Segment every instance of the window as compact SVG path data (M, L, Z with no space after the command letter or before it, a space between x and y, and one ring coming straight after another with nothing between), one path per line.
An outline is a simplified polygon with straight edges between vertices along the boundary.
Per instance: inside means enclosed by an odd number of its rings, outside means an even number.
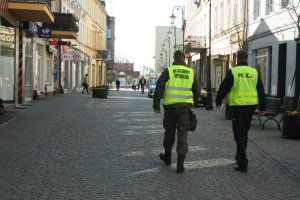
M270 47L271 48L267 48L259 49L254 51L255 59L254 65L261 77L266 93L266 94L270 94L271 90L271 76L272 60L272 48Z
M220 10L219 11L220 13L219 18L220 16L219 21L220 24L219 25L219 32L225 31L224 30L224 18L225 20L224 11L224 4L222 1L220 4Z
M268 15L273 12L274 8L274 0L266 0L266 15Z
M281 7L282 9L286 8L289 4L289 0L281 0Z
M229 29L230 28L231 18L231 12L232 14L231 9L231 1L229 0L227 0L227 7L228 5L227 12L226 27L226 29Z
M260 15L260 0L254 0L254 6L253 13L254 11L253 15L253 19L256 20Z
M50 61L48 58L46 61L46 83L49 84L51 83L51 72Z
M112 37L112 31L110 27L108 27L107 30L107 39L111 39Z

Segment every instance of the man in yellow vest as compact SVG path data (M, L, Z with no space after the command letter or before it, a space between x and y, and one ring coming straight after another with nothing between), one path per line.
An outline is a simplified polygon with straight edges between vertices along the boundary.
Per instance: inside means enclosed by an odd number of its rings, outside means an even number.
M184 164L185 157L188 152L187 136L187 132L189 128L189 110L197 99L199 94L196 80L194 75L194 71L186 66L185 59L185 53L178 49L174 54L174 60L173 65L164 70L157 82L153 100L153 108L156 113L160 113L160 101L163 95L164 97L164 101L163 106L165 111L164 114L163 125L165 130L163 144L165 151L166 152L159 155L161 160L167 165L171 165L171 154L175 139L176 129L177 131L177 148L176 150L178 155L177 166L177 173L183 173L185 169Z
M223 98L227 95L230 108L232 111L232 125L234 136L235 141L237 146L235 160L236 158L236 163L235 170L242 172L247 172L248 168L248 160L246 154L246 150L248 139L248 132L250 127L252 116L257 106L261 115L265 109L265 94L263 85L259 74L256 69L251 67L247 65L248 55L246 51L239 51L237 54L237 66L229 70L225 78L222 82L218 91L216 99L216 107L219 109L222 103Z

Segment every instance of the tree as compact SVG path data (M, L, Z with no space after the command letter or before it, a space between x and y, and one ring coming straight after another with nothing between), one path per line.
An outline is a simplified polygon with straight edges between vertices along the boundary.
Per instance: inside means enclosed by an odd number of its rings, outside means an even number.
M117 78L118 73L116 72L118 71L112 70L108 70L107 75L107 81L110 85L111 87L111 83L115 82Z
M133 78L133 76L131 75L127 75L126 80L127 85L131 85Z

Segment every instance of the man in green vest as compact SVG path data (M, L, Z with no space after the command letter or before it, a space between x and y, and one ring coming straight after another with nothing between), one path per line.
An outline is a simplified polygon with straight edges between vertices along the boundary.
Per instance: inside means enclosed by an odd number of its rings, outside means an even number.
M194 105L194 101L198 100L198 94L199 94L196 80L194 75L194 71L186 66L185 59L185 53L178 49L174 54L174 60L173 65L164 70L158 79L153 100L153 108L156 113L160 113L160 101L163 95L164 101L163 105L165 113L164 114L163 125L165 130L163 144L165 151L166 152L159 155L161 160L167 165L171 165L171 154L175 139L176 129L178 139L176 151L178 155L177 166L177 173L183 173L185 169L184 164L185 157L188 152L187 136L187 132L189 128L189 109Z
M232 125L234 136L235 141L237 146L235 160L236 158L236 163L235 170L242 172L247 172L248 168L248 161L246 153L246 149L248 140L248 132L250 127L252 116L255 110L258 106L259 113L262 114L265 109L265 94L263 85L259 74L256 69L251 67L247 65L248 55L246 51L239 51L237 54L237 66L229 70L225 78L222 82L218 91L216 99L216 107L219 109L222 103L223 98L227 95L229 105L232 112Z

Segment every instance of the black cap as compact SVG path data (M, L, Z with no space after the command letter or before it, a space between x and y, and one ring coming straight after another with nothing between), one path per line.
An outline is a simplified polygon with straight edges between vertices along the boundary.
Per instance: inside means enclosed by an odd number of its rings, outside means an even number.
M248 59L248 53L245 51L238 51L237 54L237 58L240 59Z
M181 50L177 50L174 52L174 56L180 55L184 57L185 57L185 53Z

